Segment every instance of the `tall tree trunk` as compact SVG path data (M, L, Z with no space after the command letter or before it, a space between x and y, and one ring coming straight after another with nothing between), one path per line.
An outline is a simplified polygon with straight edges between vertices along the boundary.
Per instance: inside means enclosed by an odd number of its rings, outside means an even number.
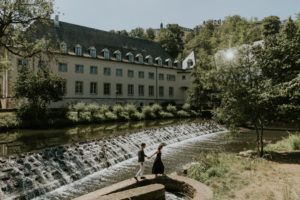
M259 157L260 153L260 136L258 127L255 125L255 128L257 136L257 141L256 139L257 145L257 154Z
M264 149L263 136L264 128L263 127L263 123L261 126L260 142L261 146L260 157L263 157L264 153Z

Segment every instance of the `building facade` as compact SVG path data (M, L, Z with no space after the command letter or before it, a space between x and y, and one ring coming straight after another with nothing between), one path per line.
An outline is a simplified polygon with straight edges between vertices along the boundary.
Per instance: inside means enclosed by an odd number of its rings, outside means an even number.
M138 106L155 104L170 103L183 104L187 97L187 90L191 82L191 66L186 66L189 62L183 62L172 59L162 48L159 44L150 41L118 35L111 33L58 21L57 17L51 25L40 25L41 37L47 33L57 41L59 41L59 51L55 53L55 56L49 60L44 60L35 58L29 59L23 59L6 53L9 57L11 61L11 65L10 70L2 74L1 87L1 108L7 109L16 107L16 103L13 98L13 86L18 76L17 71L17 67L29 67L36 71L40 67L49 67L51 71L65 79L65 84L63 89L65 94L62 101L51 103L51 107L60 107L79 102L106 104L111 106L117 103L124 104L131 103ZM194 53L192 52L188 59L195 58ZM193 64L197 61L193 59Z

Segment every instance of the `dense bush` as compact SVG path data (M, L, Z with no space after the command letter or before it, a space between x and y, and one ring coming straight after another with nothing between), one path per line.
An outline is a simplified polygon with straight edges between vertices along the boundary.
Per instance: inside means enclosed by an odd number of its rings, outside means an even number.
M173 114L169 112L162 111L158 114L160 114L160 117L164 119L168 118L172 118L175 116Z
M129 120L129 116L128 113L122 105L116 104L118 105L114 105L113 109L113 113L116 115L117 119L122 121L127 120Z
M285 151L300 150L300 135L290 135L290 136L274 144L270 144L266 146L265 151L274 151L272 152L281 151Z
M155 114L154 109L153 110L154 104L151 108L151 106L144 106L142 109L142 113L144 117L144 119L148 120L151 119L155 119L157 115Z
M191 115L187 112L183 110L180 110L177 112L177 116L181 118L191 117L189 116Z
M160 118L160 113L163 109L161 108L163 107L158 104L154 104L151 106L155 117L158 118Z
M172 114L174 115L172 116L176 115L177 110L176 106L169 104L166 109L167 111L168 112Z

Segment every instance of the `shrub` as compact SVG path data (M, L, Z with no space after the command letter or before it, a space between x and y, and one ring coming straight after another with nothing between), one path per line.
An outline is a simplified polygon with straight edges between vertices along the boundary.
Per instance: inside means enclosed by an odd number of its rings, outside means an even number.
M83 113L86 109L86 104L82 102L79 102L74 105L73 106L73 110L77 112L77 119L80 120L81 116L80 116L82 111Z
M200 112L199 114L198 112L194 110L190 110L190 114L192 117L196 117L200 116Z
M149 106L145 106L143 107L142 108L142 114L143 112L144 119L153 119L157 116L154 114L153 107Z
M133 117L130 119L140 120L144 119L144 114L137 111L134 113L133 113L131 117Z
M105 117L107 121L112 121L117 120L117 117L113 112L109 111L105 113Z
M186 103L182 106L182 110L187 111L185 112L189 112L191 109L191 108L190 104Z
M89 113L90 111L91 121L96 121L96 116L95 116L100 109L100 106L96 103L90 103L92 104L88 104L86 107L86 109Z
M181 110L177 112L177 115L181 118L191 117L189 116L191 115L187 112L183 110Z
M105 113L110 111L109 106L105 105L101 105L99 109L99 113L105 115Z
M300 135L288 135L290 136L274 144L270 144L266 146L265 151L285 151L300 150Z
M124 110L127 112L129 119L133 119L136 117L134 115L137 111L137 109L135 105L131 104L128 104L124 106Z
M169 104L166 109L169 113L173 114L173 116L176 115L177 110L176 106Z
M175 116L173 114L169 112L162 111L158 114L162 117L160 118L166 119L167 118L171 118Z
M127 113L122 105L116 104L118 105L114 105L113 110L113 112L116 116L118 120L129 120L129 118L128 113Z
M161 108L163 107L158 104L154 104L151 106L153 113L154 117L159 118L160 118L160 113L163 109Z

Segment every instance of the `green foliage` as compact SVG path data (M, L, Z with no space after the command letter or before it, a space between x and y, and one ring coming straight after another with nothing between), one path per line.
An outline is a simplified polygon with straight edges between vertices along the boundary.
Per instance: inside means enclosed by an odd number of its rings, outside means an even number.
M18 77L15 86L14 84L15 97L19 99L24 99L27 101L19 108L17 117L21 120L40 120L45 119L48 106L51 102L55 102L61 100L63 93L62 88L64 83L64 79L56 75L51 72L47 68L39 69L36 73L27 67L21 67L17 69L19 75Z
M105 113L105 117L107 121L114 121L118 119L117 117L113 112L109 111Z
M190 115L187 111L183 110L179 110L178 112L177 110L177 116L181 118L185 118L190 117Z
M187 111L185 112L189 112L191 108L190 104L186 103L182 106L182 110Z
M136 28L132 30L131 31L129 34L129 36L137 38L144 38L145 36L145 32L143 28L139 27Z
M172 115L176 114L177 110L176 106L174 106L170 104L169 104L166 109L166 111L167 111L172 114L174 114Z
M300 135L292 134L294 135L288 135L290 136L286 138L277 142L274 144L268 144L265 149L268 152L285 151L287 151L300 150Z
M14 113L8 112L2 112L4 113L0 113L0 130L3 129L11 128L15 128L19 126L19 124L16 117Z
M152 114L158 118L160 117L160 113L163 109L161 105L157 104L153 104L152 107L153 113L155 114Z
M157 115L155 115L154 109L152 105L152 107L150 106L144 106L142 109L142 114L143 112L144 119L148 120L149 119L155 119Z
M165 119L168 118L173 118L174 116L175 115L169 112L161 111L159 114L161 118Z
M93 121L99 120L98 117L95 116L99 113L97 113L100 109L100 108L99 104L95 103L90 103L92 104L88 104L86 107L86 111L90 112L92 122Z
M280 27L280 22L281 24L279 17L275 16L270 16L268 17L267 17L262 20L263 26L263 35L266 37L270 35L272 35L278 33L279 33Z
M152 42L155 38L155 33L154 29L150 28L149 27L146 31L146 37L148 40L152 40Z
M158 35L155 39L173 58L175 58L182 52L183 48L183 43L182 39L183 35L183 32L178 24L168 24L166 28L161 29Z
M116 115L117 119L122 120L129 120L129 116L128 114L122 105L117 104L117 106L116 104L113 108L113 113Z
M132 104L126 104L124 108L125 111L127 112L129 119L133 119L138 118L138 119L140 118L136 116L137 111L138 113L136 106Z
M50 17L53 12L53 0L24 0L20 1L10 0L0 0L1 10L1 15L0 38L0 47L3 47L11 53L19 56L26 57L31 57L38 54L42 52L49 51L51 45L51 41L47 41L43 39L31 41L32 38L26 36L32 33L36 33L38 31L34 25L35 22L46 23L48 22ZM14 47L18 46L18 48Z

